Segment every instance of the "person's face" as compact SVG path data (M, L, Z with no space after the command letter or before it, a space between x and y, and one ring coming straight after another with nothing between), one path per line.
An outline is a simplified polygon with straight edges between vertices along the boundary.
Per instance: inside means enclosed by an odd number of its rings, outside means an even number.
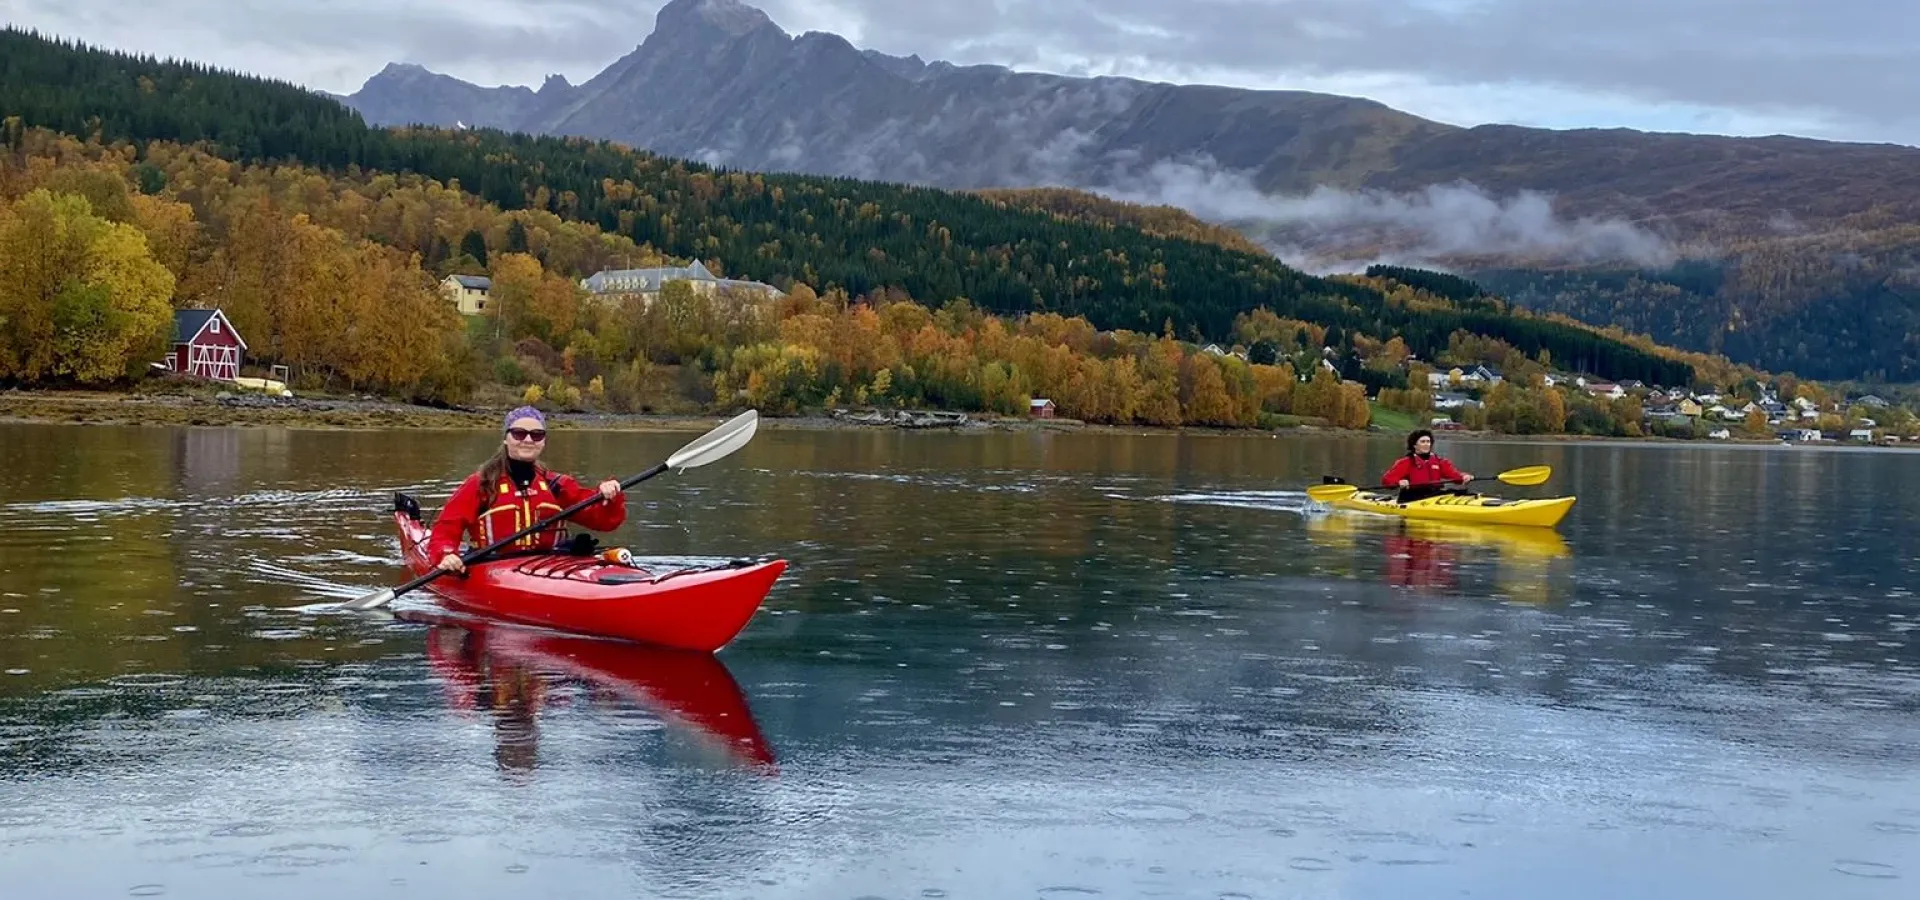
M1422 454L1428 454L1432 452L1434 447L1434 442L1432 438L1428 436L1422 436L1415 442L1415 452Z
M526 462L536 461L543 451L545 444L545 427L537 420L530 417L523 417L513 421L509 426L508 432L503 440L510 459Z

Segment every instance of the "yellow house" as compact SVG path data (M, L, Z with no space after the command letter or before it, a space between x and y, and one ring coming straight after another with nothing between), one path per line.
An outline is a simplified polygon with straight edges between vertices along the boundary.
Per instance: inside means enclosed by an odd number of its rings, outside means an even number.
M449 276L441 282L443 292L461 314L469 316L483 314L490 294L491 281L488 277L455 274Z
M1704 414L1704 410L1701 404L1689 398L1690 399L1682 399L1677 406L1677 410L1680 414L1697 418Z

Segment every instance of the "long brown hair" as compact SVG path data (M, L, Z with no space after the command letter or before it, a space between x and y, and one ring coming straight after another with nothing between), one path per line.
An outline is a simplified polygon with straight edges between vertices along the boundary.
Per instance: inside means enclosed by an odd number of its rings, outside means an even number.
M478 470L480 485L483 495L492 492L501 477L505 474L507 463L509 459L504 442L496 451Z

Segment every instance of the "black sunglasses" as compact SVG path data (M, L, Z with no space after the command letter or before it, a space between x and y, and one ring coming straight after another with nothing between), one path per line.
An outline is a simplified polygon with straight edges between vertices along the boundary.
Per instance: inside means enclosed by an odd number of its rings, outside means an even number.
M529 441L540 442L545 440L547 433L544 429L537 429L531 430L520 428L510 428L506 433L515 440L524 442Z

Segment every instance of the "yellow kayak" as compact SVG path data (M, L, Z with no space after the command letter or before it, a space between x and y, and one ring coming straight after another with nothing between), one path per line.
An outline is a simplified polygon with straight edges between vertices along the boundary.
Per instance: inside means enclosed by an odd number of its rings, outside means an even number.
M1432 521L1549 527L1557 525L1575 502L1576 497L1505 499L1475 494L1444 494L1424 498L1403 504L1396 501L1397 492L1392 490L1361 490L1334 502L1337 507Z

